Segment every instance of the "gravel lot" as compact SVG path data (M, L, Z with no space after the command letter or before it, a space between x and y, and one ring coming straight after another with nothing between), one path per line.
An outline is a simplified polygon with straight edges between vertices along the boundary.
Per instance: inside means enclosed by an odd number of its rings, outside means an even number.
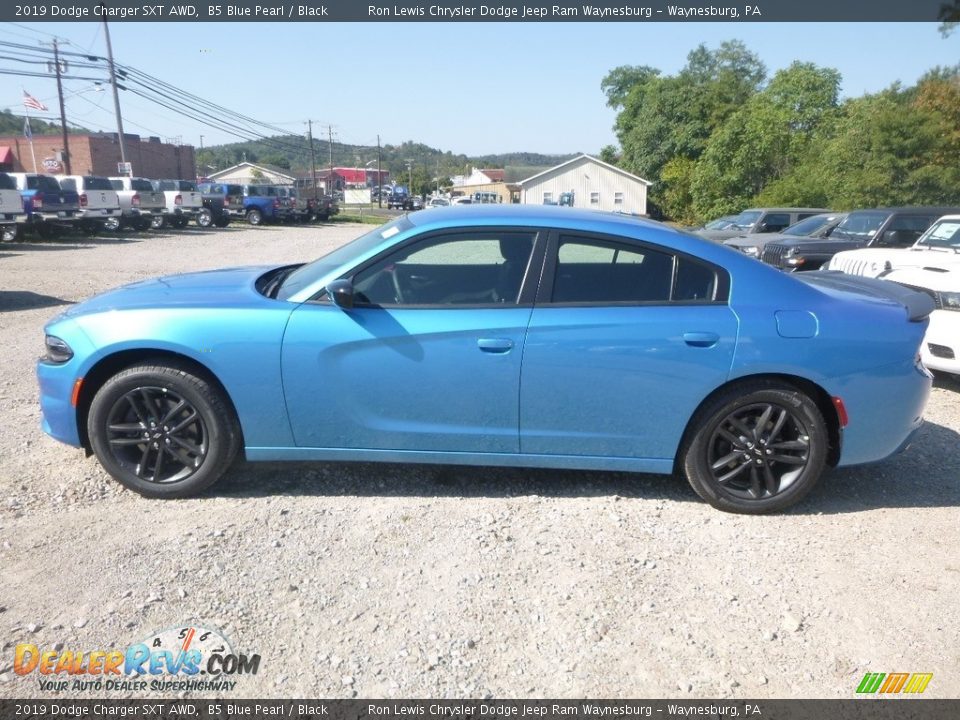
M42 324L61 307L113 286L157 274L240 264L308 260L366 230L357 224L308 227L263 227L0 245L0 633L0 697L41 696L36 673L23 679L12 672L13 646L21 642L83 650L123 647L161 629L196 620L225 630L238 650L262 655L259 674L239 678L233 697L485 697L851 697L864 672L933 672L926 697L960 697L960 442L960 382L938 379L922 436L906 453L876 466L831 472L800 507L777 517L723 515L698 500L682 479L603 473L353 464L239 464L202 499L166 502L143 499L114 483L91 457L46 438L40 431L34 363L42 348Z

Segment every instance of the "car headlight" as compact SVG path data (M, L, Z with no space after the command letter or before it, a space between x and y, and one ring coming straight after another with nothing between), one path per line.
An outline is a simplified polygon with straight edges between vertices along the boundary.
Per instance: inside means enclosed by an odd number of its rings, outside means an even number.
M739 249L744 253L748 255L756 257L759 256L759 251L758 247L754 246L743 246Z
M61 339L55 336L47 335L45 338L45 350L46 348L45 358L46 362L53 364L62 364L68 362L74 355L73 351L67 343Z
M941 302L942 308L946 310L960 311L960 292L941 292L939 295Z

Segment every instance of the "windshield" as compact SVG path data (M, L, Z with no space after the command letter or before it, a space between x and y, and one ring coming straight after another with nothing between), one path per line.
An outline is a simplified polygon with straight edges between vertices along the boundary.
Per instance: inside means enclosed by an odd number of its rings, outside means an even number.
M873 236L889 215L889 213L881 212L853 212L831 233L831 238L856 239L867 239Z
M724 218L717 219L708 223L704 227L704 229L711 230L720 230L725 229L732 224L732 219L728 217Z
M387 224L377 228L341 247L294 271L284 282L275 297L284 301L351 260L364 254L384 241L414 226L405 215Z
M832 216L824 215L816 215L800 221L783 230L783 234L792 236L803 237L810 236L825 226L830 220Z
M916 243L917 246L924 246L948 248L960 250L960 219L952 219L935 222L930 228Z
M740 213L733 221L733 225L740 229L747 229L753 226L761 216L762 212L757 210L751 211L747 210Z

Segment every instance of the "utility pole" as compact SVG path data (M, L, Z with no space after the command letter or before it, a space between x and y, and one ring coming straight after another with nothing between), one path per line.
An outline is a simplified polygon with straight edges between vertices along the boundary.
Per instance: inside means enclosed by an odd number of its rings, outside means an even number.
M120 152L121 162L126 163L126 159L124 133L116 77L115 67L112 50L112 46L109 31L107 20L103 19L103 24L106 43L108 54L108 61L110 80L112 88L118 135L118 141ZM104 19L107 15L105 5L101 3Z
M412 198L413 194L412 181L412 173L413 159L405 159L408 171L408 193Z
M332 189L333 181L333 146L332 125L327 125L328 137L329 163L329 183ZM328 194L333 195L333 191Z
M67 126L66 122L64 100L62 84L62 70L59 58L59 50L58 39L55 37L51 44L54 52L54 71L56 76L62 133L62 137L64 148L64 163L67 174L72 174Z
M382 163L382 157L380 139L379 133L377 136L377 146L378 154L377 161L378 203L378 207L382 209L382 171L381 167Z
M318 200L317 184L315 151L312 133L312 120L308 119L307 123L308 127L308 139L310 148L311 164L311 171L313 191L314 200Z

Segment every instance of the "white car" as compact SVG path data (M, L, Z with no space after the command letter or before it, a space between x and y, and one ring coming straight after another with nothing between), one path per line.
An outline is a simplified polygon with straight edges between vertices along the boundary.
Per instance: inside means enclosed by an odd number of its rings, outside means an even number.
M921 346L921 358L925 366L931 369L960 376L960 254L952 258L945 258L940 262L932 261L922 266L894 269L883 278L917 290L925 291L933 297L937 308L931 313L928 328ZM955 252L960 253L960 245Z
M427 204L427 208L446 207L450 205L450 201L444 198L440 197L436 197L429 200Z
M934 222L917 240L911 248L872 247L840 252L834 255L825 269L839 271L846 274L870 277L879 277L895 269L914 267L920 267L946 258L949 264L955 259L960 260L960 215L946 215Z

